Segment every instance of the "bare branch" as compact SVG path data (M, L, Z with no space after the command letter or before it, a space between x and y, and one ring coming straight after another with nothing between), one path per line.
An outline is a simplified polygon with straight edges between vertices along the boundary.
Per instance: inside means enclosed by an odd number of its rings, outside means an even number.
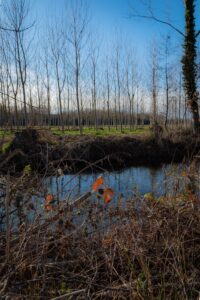
M198 30L195 36L196 37L198 37L200 34L200 30Z
M0 30L5 31L14 32L18 32L18 33L26 31L30 29L35 25L36 21L35 21L29 26L24 28L18 29L20 28L16 29L8 28L1 26L0 25Z
M132 14L130 14L129 17L132 18L139 18L150 19L156 21L156 22L164 24L170 27L176 31L177 32L184 37L185 37L185 35L182 31L177 28L172 24L169 22L158 18L153 15L154 14L148 15Z

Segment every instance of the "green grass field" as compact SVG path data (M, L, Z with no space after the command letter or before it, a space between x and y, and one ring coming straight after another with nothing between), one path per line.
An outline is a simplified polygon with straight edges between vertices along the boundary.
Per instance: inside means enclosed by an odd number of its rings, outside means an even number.
M114 136L129 135L150 135L150 131L149 126L138 126L137 128L130 130L130 128L126 127L125 126L121 132L120 128L117 129L112 127L111 129L110 127L110 131L108 127L107 127L100 129L97 130L97 131L93 128L84 127L83 132L84 135L99 136L111 136L116 135ZM80 135L78 128L77 130L72 129L70 130L65 130L63 131L58 128L55 128L55 127L51 129L52 133L63 136L66 135L71 135L75 136Z
M119 136L128 135L145 136L149 136L151 133L148 125L144 126L140 126L136 127L135 128L130 130L130 128L124 126L122 132L119 126L117 130L114 126L110 128L106 127L99 129L96 131L94 128L84 127L83 132L84 135L97 136ZM71 135L72 136L79 136L80 134L78 128L74 129L75 128L69 129L65 129L63 132L60 127L52 127L51 130L52 133L59 136ZM9 138L10 138L14 137L14 133L18 130L12 130L14 131L1 129L0 132L0 139ZM46 127L34 127L35 129L42 130L48 130L48 128ZM20 128L21 131L24 128Z

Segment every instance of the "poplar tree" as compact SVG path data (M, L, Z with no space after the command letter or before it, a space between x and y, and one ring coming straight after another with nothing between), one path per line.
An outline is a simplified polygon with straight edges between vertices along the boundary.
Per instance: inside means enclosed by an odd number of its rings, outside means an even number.
M197 37L200 35L200 30L196 32L195 27L195 0L183 0L185 8L185 31L184 33L168 21L160 19L154 15L151 5L148 5L149 14L145 15L137 14L131 14L132 17L137 17L154 20L154 21L168 26L184 37L184 42L183 47L184 53L182 59L182 67L184 84L184 88L186 93L187 103L191 111L193 119L193 128L195 133L200 133L199 110L198 105L199 95L197 89L197 70L196 59L197 55L196 42Z
M184 50L184 54L182 60L182 64L184 84L187 100L187 104L192 112L194 132L199 134L199 119L198 98L197 85L196 81L197 73L196 56L197 58L196 45L196 38L198 34L195 30L195 0L184 0L185 10L185 29L184 46L183 44Z

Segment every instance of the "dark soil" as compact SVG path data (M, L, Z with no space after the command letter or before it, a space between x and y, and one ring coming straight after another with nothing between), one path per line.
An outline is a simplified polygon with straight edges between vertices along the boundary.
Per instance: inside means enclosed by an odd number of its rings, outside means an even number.
M163 163L180 162L191 157L199 152L200 148L200 141L190 134L172 138L168 137L162 138L158 140L152 137L144 138L128 136L118 137L114 136L108 137L76 136L66 136L62 137L56 136L46 131L39 132L33 129L28 129L16 133L7 152L0 155L0 172L3 174L9 170L11 174L16 174L23 171L26 165L30 165L32 170L42 174L49 173L59 168L68 173L76 172L83 169L88 171L92 169L97 170L101 168L108 169L117 169L130 166L139 165L158 165Z

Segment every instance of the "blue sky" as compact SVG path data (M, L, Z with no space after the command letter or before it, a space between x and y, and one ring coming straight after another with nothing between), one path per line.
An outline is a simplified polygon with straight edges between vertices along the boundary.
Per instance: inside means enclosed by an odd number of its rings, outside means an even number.
M143 38L155 33L155 29L161 32L165 32L169 30L164 25L156 24L152 21L135 19L128 19L128 14L131 13L131 6L139 12L145 13L145 6L141 3L145 0L88 0L91 12L91 23L103 29L108 33L116 26L121 27L123 32L132 35L134 34L138 40L138 37ZM184 15L183 0L151 0L152 6L156 16L160 17L163 19L170 19L174 25L183 30L184 28ZM37 15L39 20L45 20L46 17L52 17L56 15L62 15L69 0L32 0L32 6ZM197 12L200 8L199 1L196 1ZM200 25L199 19L197 24Z
M131 18L130 15L135 10L140 14L146 15L148 12L143 2L148 2L148 0L87 0L90 7L90 30L96 38L95 41L101 45L101 55L103 60L108 55L112 55L115 50L116 44L116 30L119 34L119 42L121 41L125 49L131 47L136 48L136 56L139 72L142 77L139 77L141 89L145 91L149 90L149 56L150 44L155 43L159 46L163 43L162 36L166 37L169 33L172 37L172 44L177 46L179 56L177 61L177 73L179 72L183 38L182 36L167 26L156 22L152 20L148 20L141 18ZM36 20L36 26L39 31L39 38L44 40L38 40L37 36L35 41L40 49L40 45L45 39L45 31L49 23L54 24L55 20L67 19L67 4L70 1L80 1L78 0L30 0L31 4L31 18ZM170 22L180 30L184 32L184 9L183 0L150 0L152 4L152 8L156 17ZM105 73L105 64L99 63L103 72L99 72L100 76ZM195 11L200 12L200 0L196 0L197 6ZM197 17L197 30L200 30L200 16ZM85 71L83 81L88 74Z
M155 21L136 18L130 18L129 15L132 11L132 8L142 14L146 14L148 12L142 2L149 2L146 0L88 0L91 18L90 23L90 27L100 44L103 40L105 45L109 40L113 45L116 29L121 39L125 40L125 44L131 45L136 48L140 61L146 56L146 52L151 41L157 39L169 33L173 36L174 42L178 45L182 43L182 37L167 26L154 22ZM32 12L35 17L41 32L48 19L51 22L56 16L61 18L66 11L66 4L70 0L32 0ZM183 0L151 0L153 10L156 16L165 20L169 20L175 26L184 32L184 11ZM200 12L200 0L196 1L196 11ZM200 29L200 19L198 16L197 21L197 29Z
M90 8L90 29L93 34L95 41L100 48L100 52L103 59L111 54L116 44L117 39L123 44L125 48L134 48L139 67L142 73L146 73L146 69L148 68L149 53L151 42L158 44L158 45L162 43L162 37L166 37L167 33L171 35L171 42L176 50L180 58L182 54L182 49L183 37L172 29L165 25L156 22L152 20L148 20L141 18L131 18L130 14L136 11L140 14L148 14L148 11L143 2L151 2L152 8L156 17L170 22L179 29L184 32L184 9L183 0L87 0ZM44 34L43 31L47 26L47 24L56 19L66 18L67 14L67 3L72 0L31 0L31 10L38 26L41 38ZM200 15L196 14L197 29L200 29ZM196 12L200 12L200 0L196 0ZM118 38L116 38L116 32L118 32ZM198 41L200 41L200 36Z

